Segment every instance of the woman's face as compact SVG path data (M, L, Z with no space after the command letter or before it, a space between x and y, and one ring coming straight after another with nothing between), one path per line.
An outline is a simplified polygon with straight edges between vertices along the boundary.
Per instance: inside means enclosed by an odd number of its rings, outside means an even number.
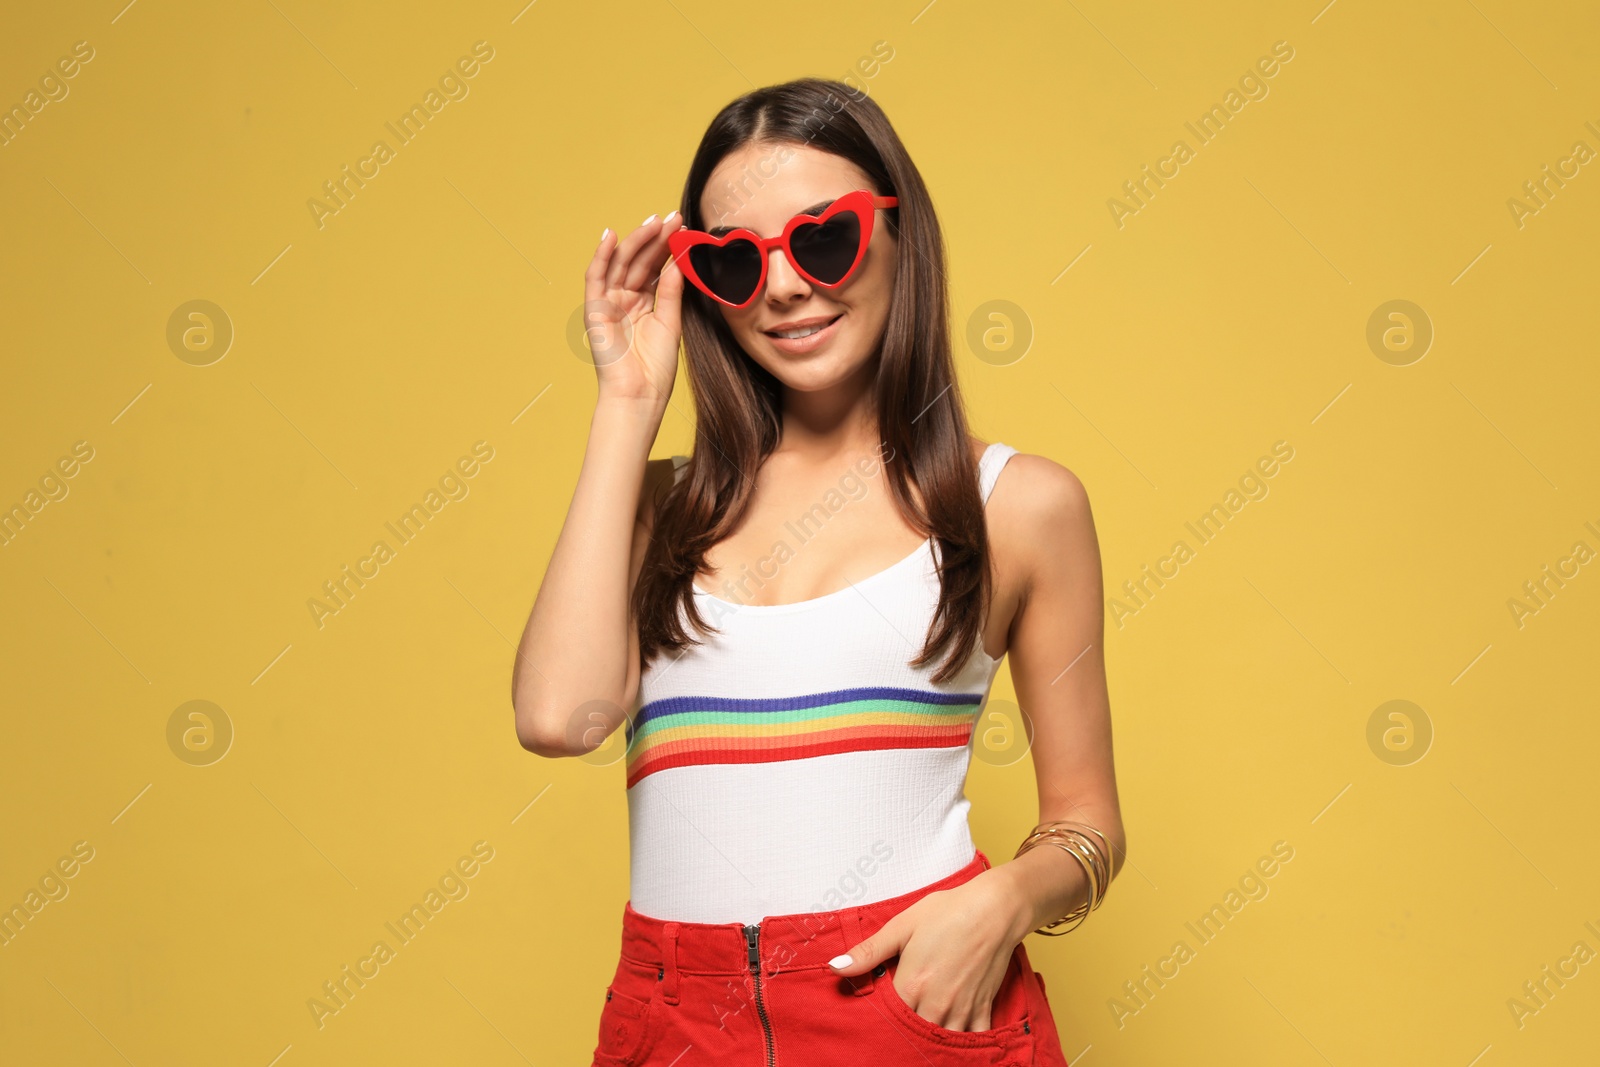
M743 351L790 389L809 392L827 389L857 376L876 355L885 329L896 267L896 240L879 208L875 218L870 243L861 264L845 284L833 290L814 285L797 273L781 248L770 251L765 285L749 306L739 309L717 305ZM749 144L725 157L712 173L700 200L702 225L706 229L745 227L766 238L780 235L790 218L801 213L819 214L833 199L862 188L879 193L855 164L809 145ZM819 321L828 327L818 336L788 341L773 335L785 326L811 326Z

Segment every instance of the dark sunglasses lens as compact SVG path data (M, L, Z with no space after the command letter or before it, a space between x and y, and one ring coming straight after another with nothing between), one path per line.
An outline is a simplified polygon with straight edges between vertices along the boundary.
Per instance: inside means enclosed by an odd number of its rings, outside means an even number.
M838 284L856 260L861 248L862 233L859 217L852 211L844 211L819 224L808 224L798 227L791 236L791 246L798 264L814 278L826 285Z
M753 243L744 239L736 239L723 246L704 244L693 246L689 253L690 263L698 276L715 295L733 304L742 304L752 296L760 279L761 271L761 260L759 251Z

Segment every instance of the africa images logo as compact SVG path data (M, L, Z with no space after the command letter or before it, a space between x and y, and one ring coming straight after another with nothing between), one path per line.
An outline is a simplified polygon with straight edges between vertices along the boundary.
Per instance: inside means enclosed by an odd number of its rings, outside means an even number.
M318 230L324 229L327 217L339 214L366 184L380 174L382 167L397 157L397 148L411 143L450 102L464 100L470 93L469 81L480 72L481 66L493 60L496 51L485 40L474 43L471 56L462 56L438 78L437 88L429 87L419 103L415 103L395 121L384 124L395 140L395 147L382 138L374 142L367 156L357 160L353 171L349 164L344 165L339 176L323 183L324 200L313 196L306 203Z

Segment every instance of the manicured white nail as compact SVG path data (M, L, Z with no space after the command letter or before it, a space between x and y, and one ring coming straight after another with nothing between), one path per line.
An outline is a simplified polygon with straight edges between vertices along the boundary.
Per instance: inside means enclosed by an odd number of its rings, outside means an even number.
M657 214L653 213L645 219L643 221L640 225L643 226L648 225L657 218Z
M608 226L602 232L601 241L602 243L611 232Z
M829 966L837 969L841 969L852 965L852 957L848 954L842 954L835 957L829 961Z
M675 209L666 215L663 219L663 223L670 223L678 214Z

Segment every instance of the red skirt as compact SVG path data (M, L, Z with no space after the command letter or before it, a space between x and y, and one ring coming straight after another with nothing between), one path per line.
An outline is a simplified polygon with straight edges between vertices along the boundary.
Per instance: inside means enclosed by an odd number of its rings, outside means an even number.
M919 1016L896 993L892 980L898 956L874 972L854 977L837 976L826 963L878 930L893 916L928 893L957 886L992 866L979 850L969 864L949 876L901 896L837 911L768 917L758 926L669 922L646 916L625 905L620 959L606 995L592 1067L665 1067L712 1063L766 1067L866 1063L876 1067L959 1067L963 1065L1068 1067L1040 976L1032 967L1022 943L1017 945L991 1010L990 1029L972 1032L946 1030Z

